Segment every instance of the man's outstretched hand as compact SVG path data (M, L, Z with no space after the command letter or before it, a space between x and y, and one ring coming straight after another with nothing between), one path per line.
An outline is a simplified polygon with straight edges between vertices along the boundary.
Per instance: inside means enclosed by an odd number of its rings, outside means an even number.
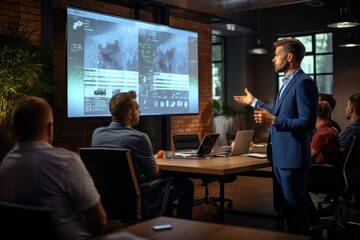
M249 92L247 88L245 88L245 91L246 95L238 96L234 96L234 100L241 104L248 105L249 105L254 101L255 97Z

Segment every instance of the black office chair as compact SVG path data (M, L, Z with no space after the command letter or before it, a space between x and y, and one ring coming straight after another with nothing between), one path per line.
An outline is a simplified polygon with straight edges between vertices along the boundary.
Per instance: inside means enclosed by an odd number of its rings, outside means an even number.
M341 210L348 214L343 214L339 216L341 218L339 219L344 235L350 239L360 239L360 139L359 134L353 136L351 141L354 141L353 149L350 153L349 159L345 171L345 175L348 183L350 200L344 206Z
M51 240L56 239L56 237L50 216L50 210L46 208L30 206L18 204L4 202L0 202L0 220L1 236L3 237L7 236L8 239L28 239Z
M197 149L199 147L200 143L200 142L199 138L197 134L181 134L177 135L172 136L174 144L175 150L193 149ZM217 208L219 207L217 203L215 203L220 201L220 197L210 197L209 194L209 190L208 185L212 182L214 182L218 180L214 178L202 178L202 182L201 185L206 188L205 189L205 195L203 198L197 199L194 200L194 206L199 205L204 203L206 204L210 204L215 207ZM228 208L232 208L233 206L233 200L225 197L224 201L228 203ZM223 181L228 182L232 182L236 180L236 176L230 176Z
M91 147L87 148L80 148L79 151L80 156L93 179L96 187L99 192L103 206L107 214L108 219L119 220L123 223L130 224L138 222L158 216L163 215L166 209L172 178L158 179L148 182L140 184L131 157L130 150L126 149L107 148L99 147ZM164 192L160 209L145 209L142 204L146 199L142 197L143 191L148 191L155 188L161 184L167 184Z
M311 227L312 232L318 231L323 229L327 229L331 230L335 233L339 229L345 229L342 219L342 205L346 203L349 199L347 194L349 187L348 177L347 175L348 169L348 165L355 147L356 137L354 136L349 142L346 148L343 152L340 160L339 165L323 164L313 164L313 169L320 171L324 171L332 173L331 178L329 174L327 184L324 184L324 182L320 185L310 181L309 187L309 191L317 194L322 193L327 195L324 202L318 202L318 208L321 216L321 214L323 204L331 204L333 211L332 216L332 220L323 222L315 226Z
M235 140L237 132L227 132L226 135L227 142L229 146L231 146L233 141Z
M200 147L200 142L199 138L197 134L181 134L179 135L174 135L172 136L174 144L175 150L196 149L198 149L199 145Z

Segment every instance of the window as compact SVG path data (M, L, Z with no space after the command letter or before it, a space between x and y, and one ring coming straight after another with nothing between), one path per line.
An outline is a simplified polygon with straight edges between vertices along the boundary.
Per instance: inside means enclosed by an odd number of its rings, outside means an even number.
M306 50L306 54L302 62L301 66L305 73L311 76L317 84L319 92L324 93L333 94L333 59L332 36L332 32L326 32L324 33L317 33L302 35L296 35L286 36L287 37L293 37L300 40L305 46ZM278 89L280 89L282 85L281 79L285 76L283 73L278 73ZM277 40L284 38L284 37L278 37Z
M212 38L212 92L213 100L214 100L218 101L221 105L224 101L224 65L225 67L224 58L224 38L220 36L213 35Z

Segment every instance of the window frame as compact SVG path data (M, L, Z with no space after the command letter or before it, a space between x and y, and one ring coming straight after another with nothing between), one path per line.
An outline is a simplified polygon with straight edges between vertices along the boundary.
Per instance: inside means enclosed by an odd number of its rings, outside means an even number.
M319 88L319 85L326 85L325 82L320 82L322 76L330 76L332 80L331 87L330 85L330 90L322 89L318 91L324 93L333 94L334 77L333 60L334 51L333 46L333 33L330 31L319 31L317 32L312 32L293 34L289 34L279 35L275 37L275 41L283 38L290 37L296 38L303 37L311 36L311 51L306 51L305 58L311 56L313 65L312 68L312 73L306 73L310 75L315 82L318 87ZM316 36L322 34L328 34L331 39L331 51L323 52L316 52ZM332 71L318 72L317 69L317 63L316 59L320 56L331 56L332 64L331 62L332 67ZM281 79L284 77L284 73L276 73L277 85L278 92L282 85Z
M221 57L218 59L214 60L212 55L212 99L218 101L219 104L222 105L224 104L226 96L225 95L225 65L226 67L225 60L225 38L224 36L216 35L212 35L212 54L213 52L213 47L216 46L220 46ZM219 88L220 86L219 93L220 91L219 98L215 98L215 92L214 81L215 83L213 68L214 70L214 64L219 64L221 67L221 72L218 74L220 83ZM214 39L216 39L219 41L214 41Z

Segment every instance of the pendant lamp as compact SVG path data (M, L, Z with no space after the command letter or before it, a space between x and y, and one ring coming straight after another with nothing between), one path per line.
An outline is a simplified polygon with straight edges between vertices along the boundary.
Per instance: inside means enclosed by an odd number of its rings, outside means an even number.
M348 4L349 5L340 7L340 13L339 17L329 24L327 26L331 28L348 28L355 27L360 25L359 21L350 17L350 0L348 0Z
M352 34L353 33L348 33L348 37L346 41L340 44L339 47L347 48L360 47L360 41L353 39Z
M267 49L262 45L261 40L259 36L260 32L260 24L259 9L257 12L257 39L256 46L248 51L250 52L248 53L253 54L258 54L256 55L266 54L268 53Z

